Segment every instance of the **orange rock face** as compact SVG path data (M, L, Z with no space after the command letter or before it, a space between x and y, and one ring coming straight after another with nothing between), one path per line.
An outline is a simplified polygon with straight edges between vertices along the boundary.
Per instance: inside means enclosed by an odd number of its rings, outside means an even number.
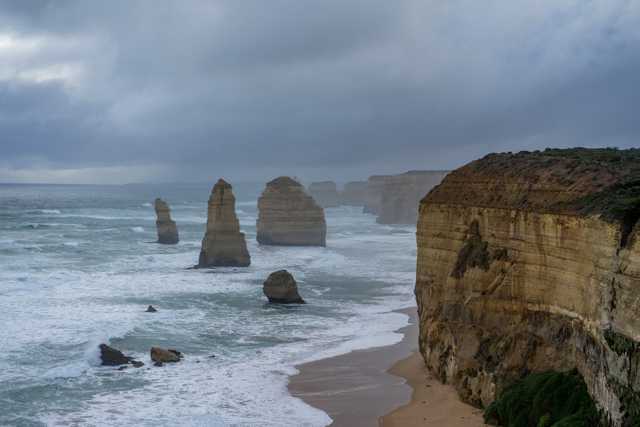
M611 425L621 426L640 416L640 225L639 171L638 152L599 150L553 150L540 153L499 154L488 156L452 172L421 201L417 231L417 260L416 295L420 319L420 349L427 365L441 380L455 385L463 399L481 407L491 403L502 389L528 372L577 369L583 376L593 398Z

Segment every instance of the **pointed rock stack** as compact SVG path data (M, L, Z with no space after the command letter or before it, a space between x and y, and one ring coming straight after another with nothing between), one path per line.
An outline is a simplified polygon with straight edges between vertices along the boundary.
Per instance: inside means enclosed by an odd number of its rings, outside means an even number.
M199 259L198 267L233 266L244 267L250 265L250 258L247 248L244 233L240 233L239 224L235 211L235 198L232 191L232 186L220 178L213 188L208 203L208 215L206 232L202 242L202 247Z
M326 227L324 211L304 190L303 185L288 177L280 177L269 182L258 201L257 239L260 244L271 245L298 246L326 246Z
M155 210L157 218L156 223L158 238L158 243L167 244L178 244L179 238L176 223L171 218L170 213L170 209L167 203L160 198L155 198Z

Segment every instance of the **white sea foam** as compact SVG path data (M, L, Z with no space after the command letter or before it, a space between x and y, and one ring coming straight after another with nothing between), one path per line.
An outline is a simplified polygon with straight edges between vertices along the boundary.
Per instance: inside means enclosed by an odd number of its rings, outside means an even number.
M137 227L131 227L131 231L138 233L142 233L144 232L144 228L139 226L135 226Z

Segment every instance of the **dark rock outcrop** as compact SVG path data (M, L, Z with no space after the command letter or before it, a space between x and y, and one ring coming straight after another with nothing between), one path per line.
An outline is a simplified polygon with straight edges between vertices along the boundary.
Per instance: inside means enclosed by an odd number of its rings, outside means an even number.
M428 367L443 381L454 385L464 400L478 406L488 406L506 388L527 374L550 371L567 372L576 369L584 379L589 393L603 414L605 426L630 426L640 418L640 209L640 150L590 149L567 149L532 152L492 154L453 171L421 201L417 231L417 270L415 291L420 319L420 350Z
M213 188L208 203L208 214L206 232L202 242L202 248L200 253L198 267L201 268L205 267L228 266L245 267L250 265L250 256L247 249L244 233L240 232L239 223L235 211L235 198L232 191L232 186L220 178Z
M263 285L263 291L269 302L285 304L304 304L305 302L298 293L297 283L292 275L286 270L281 270L271 273Z
M350 206L365 206L366 195L368 184L366 181L353 181L345 184L343 189L340 193L340 204Z
M271 245L300 246L326 246L326 226L323 209L304 191L304 187L296 181L288 177L280 177L269 182L258 201L257 239L260 244Z
M157 309L151 305L149 305L145 311L146 312L150 313L154 313L157 312Z
M170 209L167 203L160 198L156 198L154 204L157 220L156 218L156 223L158 238L158 243L165 244L177 244L179 240L178 232L176 224L171 218Z
M142 362L137 361L131 357L125 355L120 351L116 349L105 344L100 344L99 346L101 362L102 366L116 366L132 364L135 367L140 367L144 365Z
M339 196L336 183L332 181L325 181L321 182L314 182L309 185L308 190L309 193L317 203L319 205L324 208L333 207L337 207L339 204Z

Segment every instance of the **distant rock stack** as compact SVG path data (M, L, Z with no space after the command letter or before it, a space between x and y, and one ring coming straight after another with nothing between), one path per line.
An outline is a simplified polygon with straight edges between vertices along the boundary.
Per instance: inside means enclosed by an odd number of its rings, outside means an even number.
M325 181L321 182L312 182L308 188L309 193L320 206L324 208L339 206L339 196L336 183L332 181Z
M158 243L165 244L177 244L179 240L178 232L176 224L171 218L169 205L160 198L155 198L155 210L157 218L156 223L158 238Z
M269 182L258 201L257 239L260 244L271 245L298 246L326 246L326 227L324 211L304 190L303 185L288 177L280 177Z
M340 202L342 205L353 206L364 206L367 188L367 181L353 181L345 184L343 190L340 194Z
M245 267L250 265L250 256L247 249L244 233L240 232L239 223L235 211L235 198L232 191L232 186L220 178L213 188L208 203L208 213L206 233L203 239L199 260L198 267L232 266Z
M382 199L382 189L386 179L390 178L390 175L375 175L368 178L367 187L365 194L365 202L363 208L363 213L368 213L376 215L379 213Z
M418 216L418 208L420 200L425 197L430 190L441 182L448 171L437 171L421 170L419 171L410 171L402 174L390 176L385 178L381 190L376 221L381 224L416 224Z

